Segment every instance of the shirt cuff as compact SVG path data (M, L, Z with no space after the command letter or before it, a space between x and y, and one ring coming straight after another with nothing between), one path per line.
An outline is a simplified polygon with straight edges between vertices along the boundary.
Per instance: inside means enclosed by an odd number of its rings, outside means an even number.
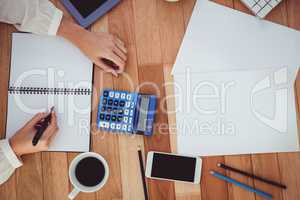
M51 22L49 26L48 33L48 35L56 35L60 25L61 21L63 17L63 12L60 10L56 9L55 13L54 14Z
M20 161L12 149L10 145L8 140L6 139L2 140L0 140L0 147L2 151L6 158L9 162L14 168L18 168L18 167L22 166L23 163Z
M46 0L41 0L37 1L27 1L33 3L31 4L27 4L27 6L24 18L21 24L19 25L15 25L16 28L21 31L26 32L43 35L56 35L63 17L63 12L54 6L50 1ZM35 2L37 4L33 4Z

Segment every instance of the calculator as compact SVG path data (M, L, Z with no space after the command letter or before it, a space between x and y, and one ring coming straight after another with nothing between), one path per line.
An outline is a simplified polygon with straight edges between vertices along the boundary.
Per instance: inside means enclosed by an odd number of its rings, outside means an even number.
M131 92L123 91L119 91L108 89L104 89L100 97L100 101L98 109L97 124L98 128L104 130L112 132L126 133L133 134L141 134L147 136L151 136L153 132L154 117L155 117L157 99L155 95L150 95Z

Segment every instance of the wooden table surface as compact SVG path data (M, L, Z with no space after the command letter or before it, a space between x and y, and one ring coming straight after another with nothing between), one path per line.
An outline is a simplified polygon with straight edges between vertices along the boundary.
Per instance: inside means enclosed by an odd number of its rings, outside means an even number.
M98 103L99 90L104 87L125 90L134 90L138 85L149 81L155 83L159 91L160 103L166 109L172 109L174 105L174 99L163 100L164 96L172 94L172 86L163 84L173 80L169 73L174 62L195 2L194 0L182 0L177 3L168 3L163 0L123 0L121 4L91 27L91 31L107 31L117 35L126 42L128 49L128 59L126 72L123 76L116 78L104 73L96 67L94 71L94 84L95 88L92 102L95 107ZM196 185L148 180L148 188L151 200L166 200L170 199L185 200L236 200L241 199L246 200L263 199L254 194L216 179L208 174L209 169L215 169L223 173L224 171L216 169L216 162L222 162L268 178L280 181L288 186L288 190L283 190L231 173L226 174L243 182L261 189L274 195L274 199L293 200L300 200L300 153L277 153L271 154L233 156L223 156L203 158L203 167L201 185ZM80 194L77 199L88 200L143 200L143 191L139 168L137 150L139 144L142 148L145 154L151 150L170 152L176 152L176 141L175 132L166 126L160 130L156 129L154 136L145 139L141 136L129 137L97 131L95 127L97 109L93 109L92 116L92 136L91 149L105 157L108 161L111 173L107 184L98 193ZM60 200L67 199L68 193L72 187L68 180L68 166L77 153L53 153L45 152L23 157L24 165L4 184L0 186L0 200ZM0 133L3 139L5 133L7 96L10 62L11 40L11 32L16 31L11 25L0 24L0 88L1 96ZM271 14L266 19L300 30L300 0L284 0ZM159 110L156 120L156 124L169 124L171 128L175 122L175 117ZM250 12L237 0L217 0L222 4L246 12ZM145 83L141 88L141 92L151 92L155 89ZM58 0L53 2L69 16Z

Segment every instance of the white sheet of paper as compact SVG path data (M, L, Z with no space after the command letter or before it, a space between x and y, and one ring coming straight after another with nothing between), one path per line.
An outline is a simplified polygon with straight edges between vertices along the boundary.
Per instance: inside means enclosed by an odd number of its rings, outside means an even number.
M209 71L217 71L261 68L281 66L300 66L300 32L290 28L264 20L261 20L255 17L227 7L215 3L207 0L197 0L195 6L175 63L173 69L172 74L179 73L183 73L188 68L192 71L196 72Z
M178 152L182 154L188 154L200 156L243 154L254 153L285 152L299 150L295 104L294 83L298 68L292 68L282 67L257 70L245 70L221 72L175 74L174 77L176 104L177 141L178 145Z
M92 74L93 66L89 59L82 54L77 48L63 38L50 36L41 36L30 34L13 33L12 52L9 86L33 87L46 88L81 88L92 89ZM73 95L29 94L9 94L8 99L7 122L6 137L9 138L38 112L47 111L50 107L55 106L55 110L57 114L59 130L50 145L49 151L75 151L80 152L89 151L90 139L90 123L91 101L91 95Z

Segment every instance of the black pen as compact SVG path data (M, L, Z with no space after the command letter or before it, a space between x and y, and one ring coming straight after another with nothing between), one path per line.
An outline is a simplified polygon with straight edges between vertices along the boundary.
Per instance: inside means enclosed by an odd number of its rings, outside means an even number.
M240 170L226 165L222 163L218 163L217 166L222 168L226 170L232 171L243 175L251 178L256 179L260 181L264 182L271 185L285 189L287 188L286 186L280 183L264 178L257 176L251 173Z
M53 106L50 110L50 113L42 120L35 125L35 127L37 130L37 131L32 141L32 145L35 146L36 146L39 140L42 136L44 132L47 128L49 125L51 121L51 116L52 112L54 109L54 108Z

